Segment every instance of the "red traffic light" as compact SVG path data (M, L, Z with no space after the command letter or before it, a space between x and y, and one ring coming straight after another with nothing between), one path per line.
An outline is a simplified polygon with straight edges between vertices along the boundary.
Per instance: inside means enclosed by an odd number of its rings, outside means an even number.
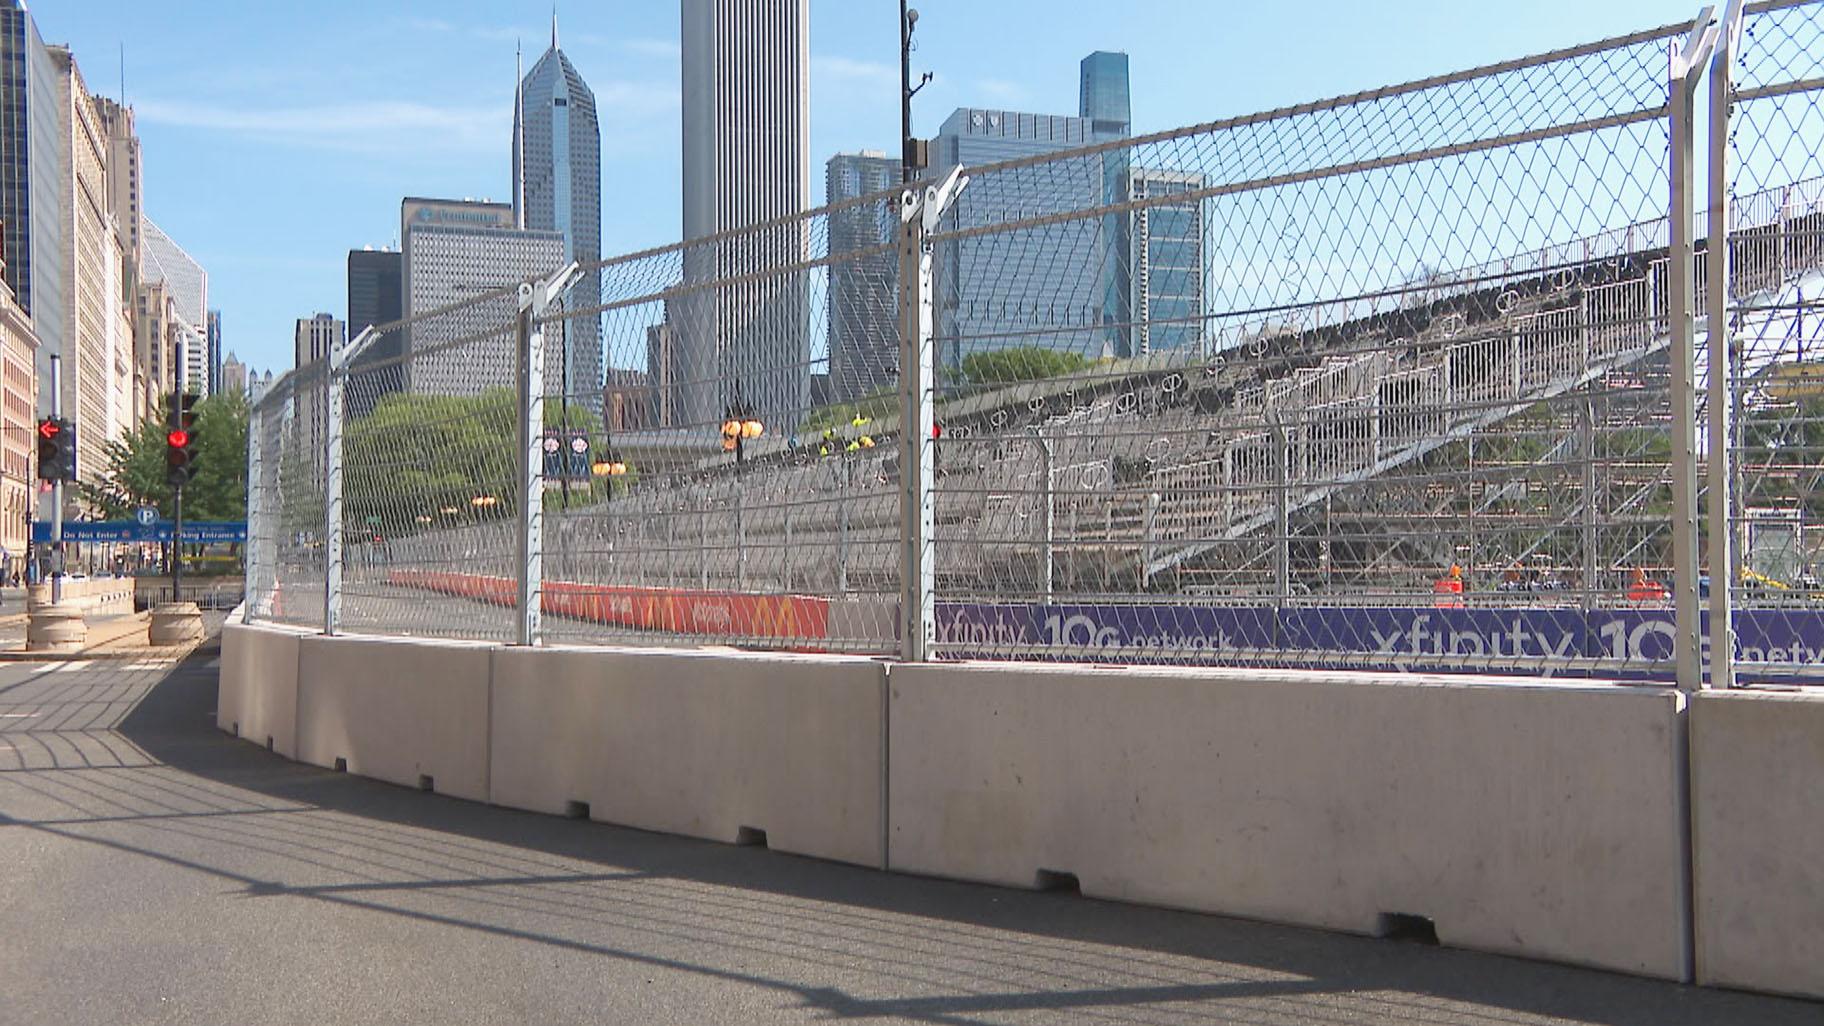
M48 440L54 438L61 433L61 425L55 418L40 420L37 426L37 431L40 437Z
M186 447L190 441L190 433L180 428L169 431L167 435L167 443L169 447L181 449Z

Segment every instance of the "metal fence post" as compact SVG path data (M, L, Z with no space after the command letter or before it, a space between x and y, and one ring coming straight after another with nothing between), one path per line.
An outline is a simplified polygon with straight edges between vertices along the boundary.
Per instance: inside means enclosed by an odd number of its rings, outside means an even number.
M1054 600L1055 576L1055 509L1053 479L1053 453L1050 441L1041 428L1034 428L1039 458L1040 541L1039 550L1040 591L1043 603L1048 605Z
M534 321L543 311L543 304L536 302L540 290L537 283L522 284L518 291L516 363L517 419L518 523L516 561L516 643L527 647L538 643L542 630L542 514L543 328Z
M944 211L968 183L960 168L953 168L941 184L903 190L901 197L900 255L900 399L902 542L900 619L901 657L908 661L924 661L935 638L935 383L934 248L928 236L939 228Z
M343 567L343 492L342 482L343 377L340 354L332 349L325 367L324 510L325 514L323 634L336 635L341 617L341 578Z
M1716 689L1734 686L1734 637L1732 619L1732 597L1739 580L1735 567L1732 515L1733 508L1732 437L1731 415L1734 336L1729 317L1729 270L1731 258L1728 154L1733 62L1742 29L1741 0L1728 0L1710 68L1708 242L1705 267L1707 280L1708 402L1709 451L1708 456L1708 564L1710 568L1709 684Z
M262 604L264 589L262 579L261 539L265 515L261 485L263 418L258 402L249 408L248 425L247 497L248 537L244 552L244 600L249 616L261 616L264 612Z
M1668 265L1671 350L1671 388L1673 536L1674 661L1677 687L1686 692L1700 689L1702 673L1698 591L1696 410L1695 405L1695 288L1694 237L1695 90L1716 35L1712 7L1704 7L1683 47L1671 57L1669 82L1670 118L1669 199L1670 244Z

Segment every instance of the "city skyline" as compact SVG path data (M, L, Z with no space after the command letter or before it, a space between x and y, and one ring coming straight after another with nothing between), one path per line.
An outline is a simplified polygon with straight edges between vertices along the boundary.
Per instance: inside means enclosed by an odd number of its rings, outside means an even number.
M254 367L284 367L294 318L317 309L343 309L347 251L365 246L397 246L390 229L400 195L510 197L501 141L511 132L512 98L507 85L515 37L535 45L548 34L549 4L458 1L388 11L334 0L306 11L209 4L208 17L174 20L124 0L61 4L46 1L32 11L47 42L67 42L98 69L90 88L118 97L114 66L125 41L126 100L137 109L147 153L147 209L211 269L213 303L233 321L232 346ZM1691 16L1681 5L1633 0L1593 8L1557 0L1495 34L1475 12L1445 3L1408 3L1392 18L1338 4L1241 11L1224 31L1263 43L1296 37L1302 54L1296 62L1248 55L1229 65L1195 58L1197 33L1162 31L1161 26L1204 23L1194 2L1155 0L1055 20L1030 0L983 6L924 0L913 64L938 76L914 104L914 127L926 138L959 105L1071 112L1078 92L1078 58L1096 49L1131 55L1136 134L1481 64ZM604 252L612 255L678 239L678 10L668 4L608 12L571 4L562 8L565 50L596 88L608 147L603 157ZM819 166L836 152L897 151L897 38L893 5L817 4L811 7L811 159ZM206 65L151 61L160 48L197 46L216 54ZM351 38L345 30L357 22L375 29ZM249 215L270 230L245 232Z

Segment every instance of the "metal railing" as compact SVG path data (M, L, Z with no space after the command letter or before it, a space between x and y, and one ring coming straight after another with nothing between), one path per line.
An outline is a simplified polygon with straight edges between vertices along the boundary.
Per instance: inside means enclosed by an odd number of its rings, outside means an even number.
M1016 658L1618 675L1726 683L1733 671L1698 640L1711 633L1749 676L1802 676L1824 648L1824 594L1816 587L1823 386L1812 306L1824 283L1824 166L1817 165L1824 4L1772 3L1415 83L1147 136L1118 138L978 167L745 228L513 283L365 335L329 361L288 375L255 408L249 596L253 615L314 627L539 642L718 644L943 658ZM1700 194L1700 136L1729 151L1707 162L1727 203ZM1705 77L1728 98L1699 126L1695 90ZM966 118L984 134L1023 130L995 111ZM1710 360L1714 324L1728 325L1729 359Z

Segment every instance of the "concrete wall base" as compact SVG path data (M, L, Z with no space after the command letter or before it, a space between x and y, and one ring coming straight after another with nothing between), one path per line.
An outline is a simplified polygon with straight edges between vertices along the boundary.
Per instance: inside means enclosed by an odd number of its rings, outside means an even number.
M1700 983L1824 998L1824 692L1731 691L1699 693L1691 707L1695 890L1697 906L1697 975Z

